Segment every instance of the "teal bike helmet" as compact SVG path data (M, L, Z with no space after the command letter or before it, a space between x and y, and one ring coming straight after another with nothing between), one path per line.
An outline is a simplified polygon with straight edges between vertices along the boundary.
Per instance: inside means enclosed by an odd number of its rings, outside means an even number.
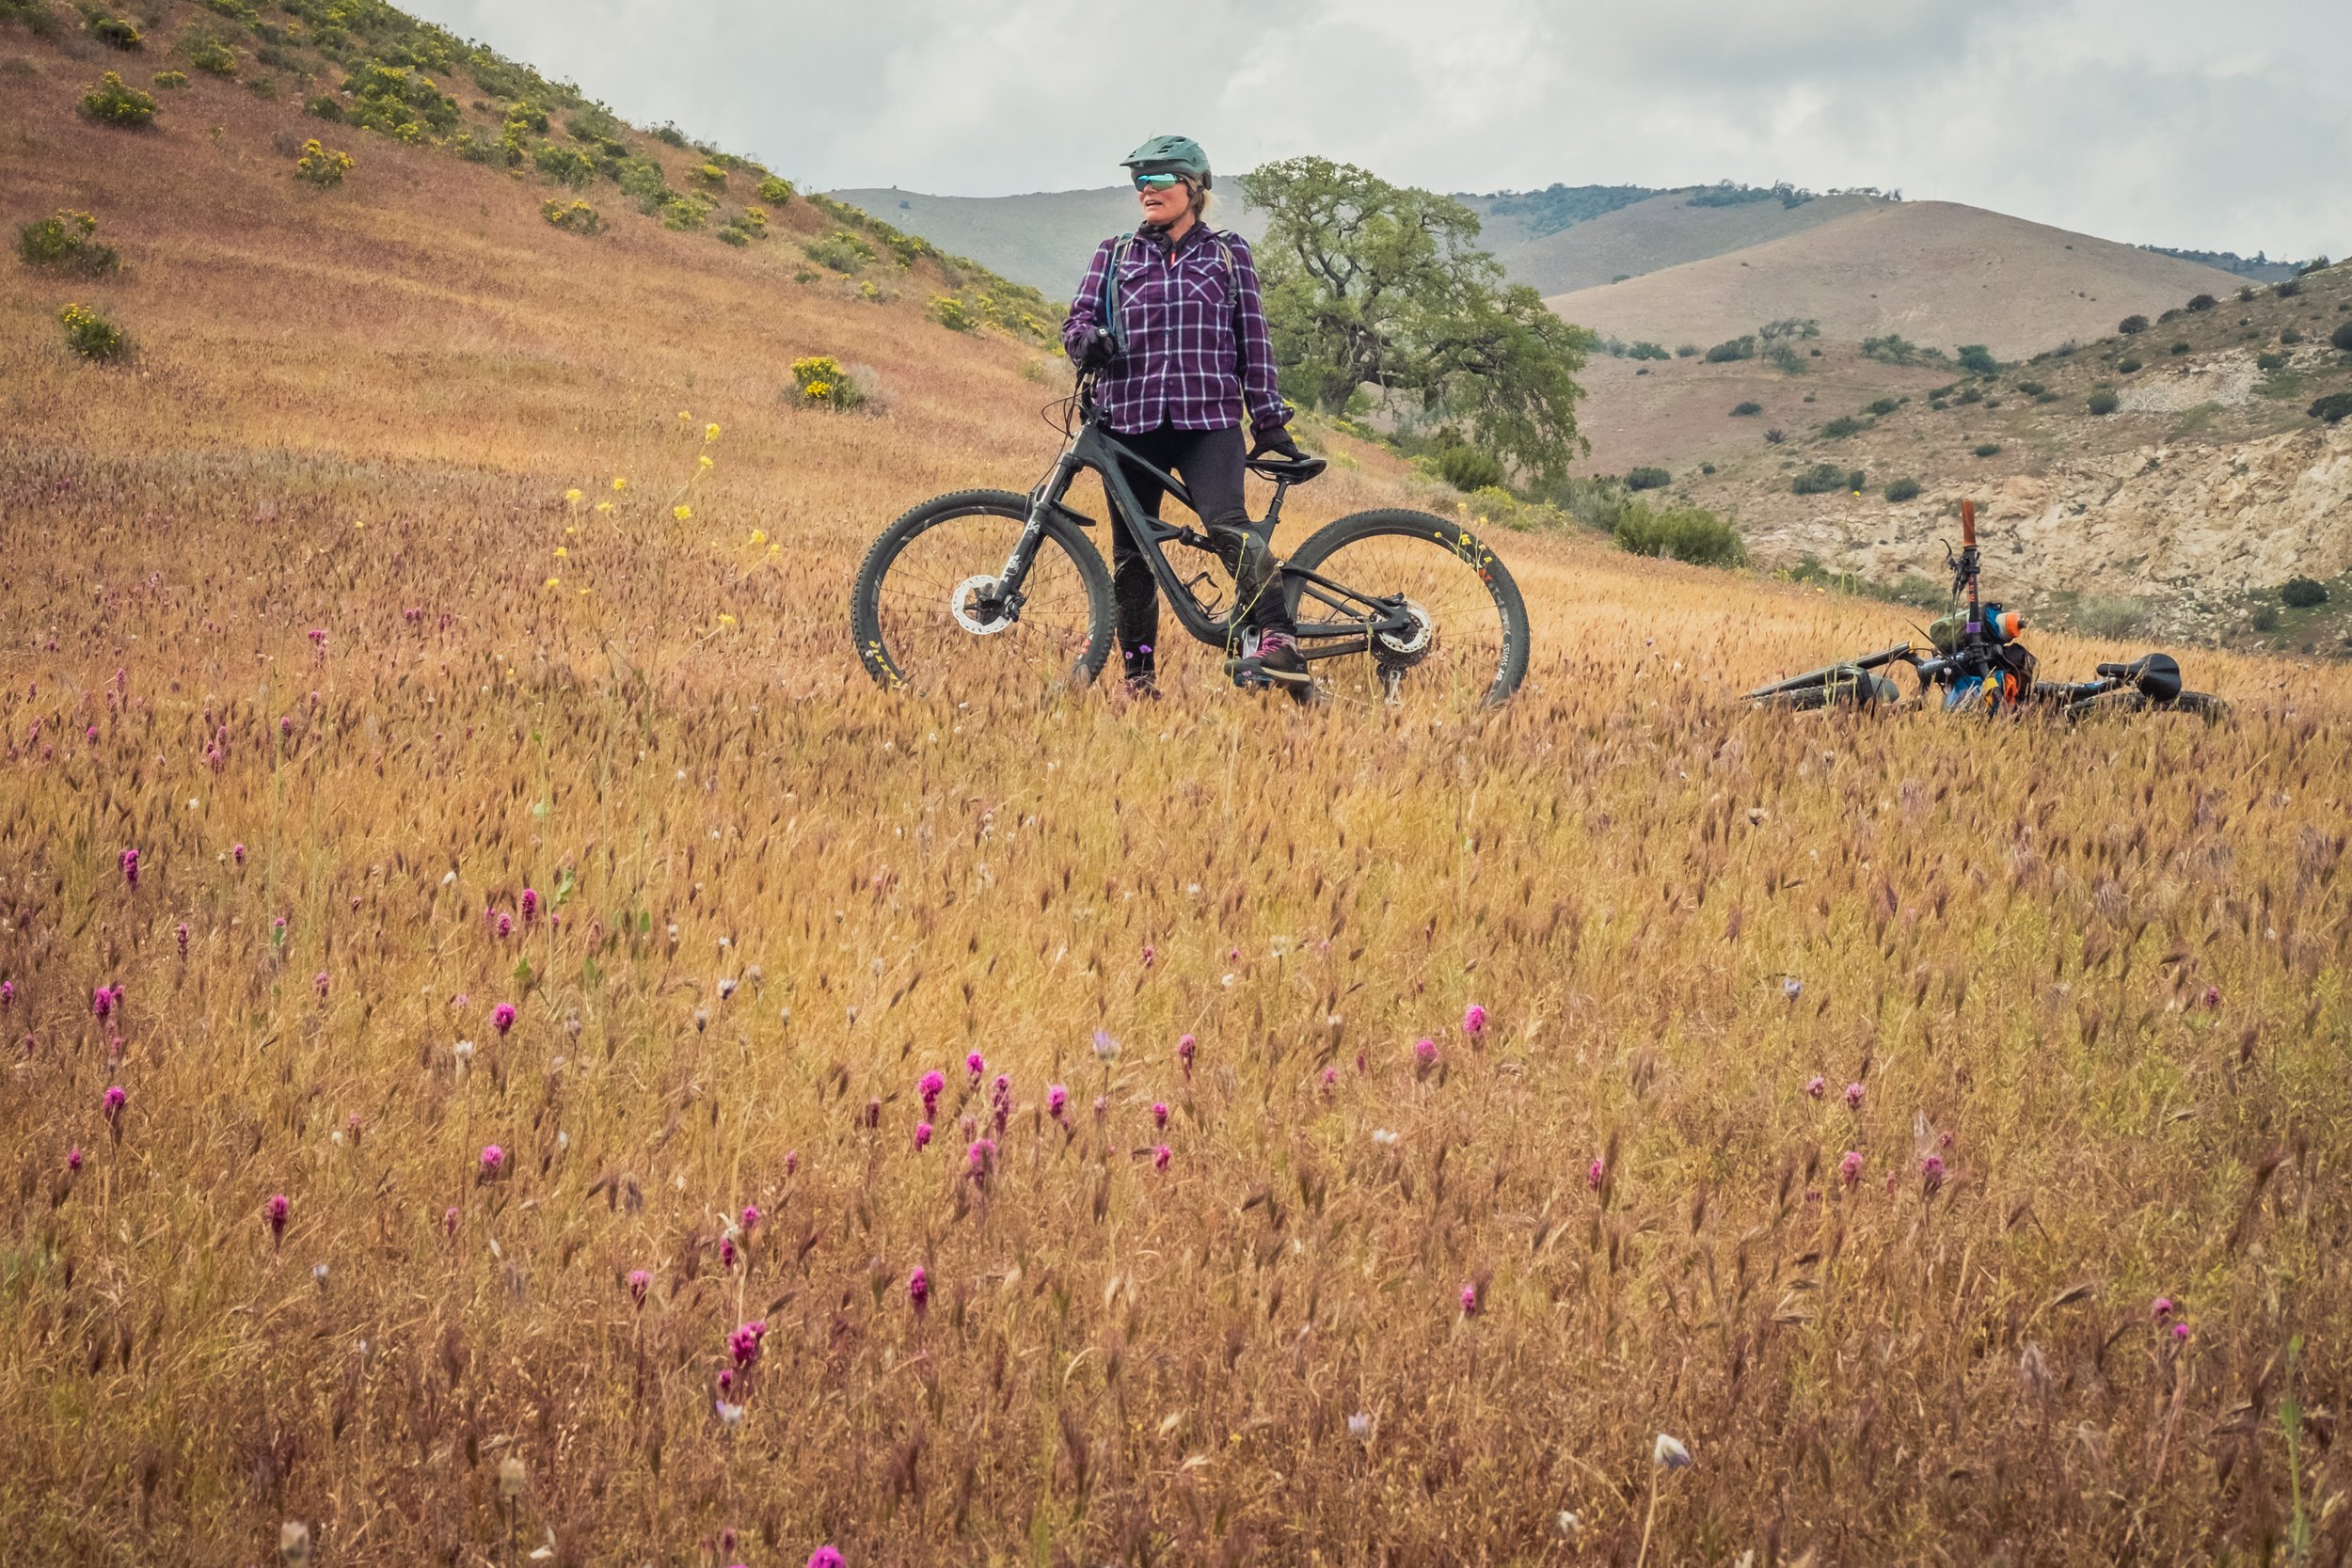
M1122 166L1137 173L1177 173L1198 181L1203 189L1213 188L1213 178L1207 154L1196 141L1187 136L1170 135L1152 137L1122 160Z

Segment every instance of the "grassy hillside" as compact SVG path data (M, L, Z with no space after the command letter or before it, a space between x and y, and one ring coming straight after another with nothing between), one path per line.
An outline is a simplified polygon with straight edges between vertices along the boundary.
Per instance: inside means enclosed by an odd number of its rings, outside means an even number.
M2352 683L2341 670L2217 656L2192 671L2241 705L2236 727L1793 723L1740 711L1727 689L1902 634L1888 606L1526 535L1499 541L1534 616L1532 680L1512 707L1467 727L1343 705L1301 716L1237 697L1187 648L1163 703L1019 694L954 709L873 690L848 644L847 580L886 517L951 485L1026 485L1053 454L1051 369L1020 329L941 325L937 259L822 265L839 221L795 198L740 247L613 203L598 234L552 228L538 166L467 162L445 135L328 134L356 165L327 190L294 177L312 85L276 66L277 98L193 71L143 132L87 121L73 105L105 69L149 76L231 17L156 4L131 61L64 15L42 36L0 22L0 218L88 212L117 270L0 272L0 1017L13 1057L0 1086L0 1561L251 1564L307 1529L314 1562L802 1562L829 1542L851 1562L1551 1561L1987 1560L2029 1534L2041 1562L2248 1559L2309 1528L2321 1562L2352 1541L2343 1448L2320 1440L2352 1391L2343 797ZM1298 496L1283 542L1340 511L1424 498L1382 454L1333 436L1337 471ZM834 355L873 398L845 414L791 392L793 359ZM62 308L95 307L133 345L104 365L68 351ZM1654 1466L1661 1431L1696 1463Z
M1007 277L1036 287L1051 298L1065 302L1083 276L1089 259L1103 238L1133 229L1138 218L1135 192L1126 186L999 198L938 197L889 189L841 190L834 197L928 239L948 251L977 258ZM1214 222L1255 240L1264 230L1264 214L1246 209L1237 181L1222 183Z
M1504 252L1513 277L1549 296L1604 285L1759 245L1887 203L1867 196L1831 196L1787 205L1777 199L1716 205L1692 201L1692 192L1664 193L1553 233L1535 238Z
M2154 313L2200 292L2233 292L2241 281L2214 268L1957 204L1914 201L1880 204L1744 250L1659 271L1621 283L1558 294L1548 302L1568 319L1615 337L1711 345L1783 317L1815 318L1827 337L1847 341L1891 333L1940 347L1980 342L2003 357L2038 352L2072 338L2090 338L2131 312Z

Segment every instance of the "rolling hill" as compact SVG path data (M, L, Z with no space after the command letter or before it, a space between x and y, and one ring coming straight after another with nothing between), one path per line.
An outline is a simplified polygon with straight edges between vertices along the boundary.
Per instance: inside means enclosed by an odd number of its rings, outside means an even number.
M2218 269L1955 203L1909 201L1876 205L1743 250L1677 265L1628 280L1556 294L1547 302L1570 321L1619 338L1708 345L1754 331L1758 324L1787 317L1818 319L1824 338L1848 343L1889 333L1942 348L1975 342L2009 358L2107 332L2125 315L2155 313L2199 293L2232 293L2243 281Z
M1610 283L1620 277L1634 277L1756 245L1891 203L1865 196L1820 196L1789 207L1775 199L1716 205L1692 202L1692 191L1662 193L1576 225L1497 248L1510 277L1549 296Z

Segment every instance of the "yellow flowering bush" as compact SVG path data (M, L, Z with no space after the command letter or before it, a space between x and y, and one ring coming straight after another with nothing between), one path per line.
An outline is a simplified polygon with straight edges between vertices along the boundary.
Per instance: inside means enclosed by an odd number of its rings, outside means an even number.
M592 205L584 200L574 200L567 203L558 198L547 201L542 208L542 217L550 225L564 230L583 235L592 235L601 231L602 220Z
M88 90L79 102L79 111L84 117L98 122L141 129L151 124L157 110L156 101L150 95L126 86L118 72L106 71L97 85Z
M771 175L761 180L756 188L756 193L762 201L780 207L789 203L797 190L791 182Z
M199 70L217 76L233 76L238 70L239 58L236 50L227 42L215 37L207 36L193 42L189 48L189 60Z
M847 411L864 401L863 395L836 357L830 356L815 356L795 359L791 368L794 383L792 399L803 405Z
M30 266L52 266L93 276L115 270L119 259L115 249L94 240L97 222L89 214L63 208L51 217L25 224L19 229L18 248L22 261Z
M128 341L118 328L100 312L90 308L75 303L67 305L60 312L59 319L64 328L69 348L82 357L99 361L107 361L121 357L128 350Z
M184 72L167 70L155 73L151 84L159 89L171 90L183 88L187 86L188 78Z
M931 301L931 315L943 325L954 331L972 332L977 325L970 311L961 299L951 295L934 295Z
M317 138L305 141L294 170L297 177L322 188L339 186L357 163L347 152L326 149Z

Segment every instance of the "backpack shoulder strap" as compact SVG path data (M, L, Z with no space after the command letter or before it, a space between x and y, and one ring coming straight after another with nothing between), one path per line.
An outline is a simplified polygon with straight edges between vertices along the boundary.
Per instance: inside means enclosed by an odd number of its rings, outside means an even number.
M1133 231L1120 235L1114 241L1104 277L1101 314L1116 348L1123 353L1125 338L1119 296L1119 282L1120 271L1135 241Z

